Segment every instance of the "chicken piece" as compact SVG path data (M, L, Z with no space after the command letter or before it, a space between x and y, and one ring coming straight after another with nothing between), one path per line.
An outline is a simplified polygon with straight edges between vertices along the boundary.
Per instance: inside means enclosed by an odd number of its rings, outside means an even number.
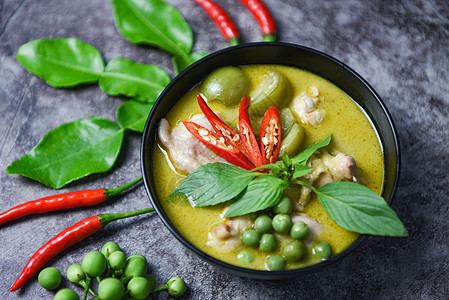
M170 125L166 119L162 119L159 124L158 131L158 136L163 145L169 152L172 162L176 168L187 173L191 173L195 169L200 166L209 163L217 162L228 163L228 162L216 154L190 133L182 123L176 126L172 129ZM206 117L202 113L194 116L190 120L212 131L213 129Z
M326 150L322 150L319 158L314 156L307 161L307 165L314 168L313 171L303 177L304 181L318 188L328 183L338 181L348 181L359 182L360 180L355 176L356 166L355 160L350 156L340 152L335 155L329 154ZM302 187L299 200L295 204L295 210L303 211L310 199L312 190L306 187Z
M294 98L291 103L290 107L296 118L299 118L303 124L308 124L316 127L324 122L326 115L327 115L325 111L320 109L316 109L316 106L319 100L319 90L315 87L310 87L307 92L303 92Z
M251 228L253 224L254 220L254 215L244 215L246 216L233 217L229 218L225 223L222 223L213 227L211 232L209 232L208 240L207 245L215 248L221 252L227 253L233 251L237 249L242 245L241 238L242 233L246 230Z
M303 222L309 227L310 233L307 239L308 242L313 241L315 236L319 235L323 229L323 225L322 225L316 220L303 213L292 213L290 216L292 220L293 224L294 223L301 221Z

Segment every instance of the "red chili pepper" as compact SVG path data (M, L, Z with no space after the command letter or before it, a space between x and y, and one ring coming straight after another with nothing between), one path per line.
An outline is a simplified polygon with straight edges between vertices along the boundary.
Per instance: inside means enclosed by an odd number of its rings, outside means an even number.
M217 133L224 137L227 142L237 148L245 155L247 159L251 160L251 154L247 150L247 149L243 144L243 142L239 135L216 115L205 102L201 95L197 95L198 105L199 103L200 108L205 116L208 120L214 129L216 133Z
M276 24L274 19L269 10L264 3L260 0L240 0L240 2L244 4L256 19L260 25L263 36L265 41L270 42L275 41L276 35Z
M263 163L266 164L275 163L277 159L280 149L281 137L280 113L278 107L272 106L267 109L262 120L260 131L261 143L261 151L263 159Z
M25 216L33 214L40 214L48 212L85 206L90 206L105 202L107 200L132 186L143 179L140 177L120 187L112 189L102 189L86 190L55 195L46 197L32 201L27 202L12 208L7 211L0 214L0 226L7 222L18 219Z
M154 211L154 208L150 208L132 212L112 214L101 214L87 218L66 229L47 242L38 250L32 256L15 282L10 289L10 291L14 291L20 288L49 261L58 254L69 247L77 243L98 231L109 223L116 220Z
M205 145L215 153L231 163L244 169L249 170L253 169L254 165L249 161L236 145L228 142L221 134L213 132L193 122L182 121L187 130L191 133Z
M242 99L239 110L239 128L242 141L243 145L247 150L245 150L249 153L251 160L257 168L263 164L263 160L259 145L254 133L249 116L248 108L249 106L250 98L251 97L247 96Z
M204 11L208 14L211 19L217 26L220 30L222 34L231 46L238 45L239 43L240 34L236 24L233 21L226 11L219 5L211 0L194 0L198 5L202 7Z

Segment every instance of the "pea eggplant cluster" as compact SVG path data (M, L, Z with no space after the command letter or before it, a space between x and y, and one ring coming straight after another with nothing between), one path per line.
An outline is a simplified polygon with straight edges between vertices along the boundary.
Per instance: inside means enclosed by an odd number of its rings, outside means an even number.
M301 221L294 223L289 215L292 210L292 205L291 201L286 195L281 200L273 209L274 214L273 218L266 214L261 214L255 219L253 229L249 229L243 232L241 238L243 243L248 247L255 248L266 253L274 253L278 247L278 242L273 232L290 236L292 240L282 248L282 255L268 255L266 263L268 270L273 271L285 270L287 262L295 263L302 261L307 256L307 250L303 241L310 236L310 230L307 224ZM312 252L321 260L325 260L330 258L332 254L332 250L330 246L327 242L323 241L315 245ZM239 260L246 262L251 262L253 258L250 252L244 250L238 254Z
M182 295L186 292L187 287L183 279L179 277L172 277L164 284L157 287L154 277L148 274L147 259L142 255L131 255L128 258L115 242L107 242L100 251L92 251L86 254L80 264L72 264L67 270L67 279L74 284L84 288L83 299L87 298L89 292L95 300L145 299L146 299L153 293L161 291L167 291L170 296L177 297ZM62 280L61 274L59 270L52 267L44 268L39 274L38 279L40 285L47 290L53 290L59 287ZM62 288L54 296L54 300L75 300L80 299L79 295L74 290L67 288ZM94 279L98 281L97 294L92 290Z

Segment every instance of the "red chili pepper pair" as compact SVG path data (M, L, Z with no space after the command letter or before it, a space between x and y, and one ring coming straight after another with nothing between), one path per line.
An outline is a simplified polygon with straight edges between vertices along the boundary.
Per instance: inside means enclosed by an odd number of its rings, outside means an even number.
M215 133L193 122L183 121L184 127L205 145L215 153L231 163L247 170L253 169L262 165L276 162L280 148L281 137L280 114L278 107L270 107L266 112L262 120L261 131L261 138L260 149L252 128L248 111L250 97L244 97L240 105L239 114L239 126L240 134L238 134L218 117L207 105L201 95L197 96L198 103L202 111L211 124L215 131Z

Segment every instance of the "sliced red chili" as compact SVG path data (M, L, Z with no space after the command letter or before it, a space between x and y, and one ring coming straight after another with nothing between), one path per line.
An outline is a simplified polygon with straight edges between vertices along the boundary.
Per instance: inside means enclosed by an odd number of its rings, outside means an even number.
M191 133L205 145L215 153L223 158L229 162L246 170L250 170L254 168L254 166L239 149L235 144L236 143L231 143L224 137L219 133L213 132L193 122L183 121L183 123L187 130Z
M246 147L244 146L239 134L238 134L217 116L210 108L202 97L201 95L197 95L198 104L203 113L206 117L216 132L224 137L227 142L232 145L236 147L245 155L247 159L251 160L251 155L247 151Z
M249 116L248 110L250 99L249 95L242 99L239 110L239 127L241 138L243 145L246 149L246 152L248 152L251 160L257 168L263 164L262 154L260 150L259 145L254 133Z
M272 106L267 109L262 120L260 131L261 143L261 151L263 159L264 164L275 163L277 159L280 149L281 137L280 113L278 107Z

